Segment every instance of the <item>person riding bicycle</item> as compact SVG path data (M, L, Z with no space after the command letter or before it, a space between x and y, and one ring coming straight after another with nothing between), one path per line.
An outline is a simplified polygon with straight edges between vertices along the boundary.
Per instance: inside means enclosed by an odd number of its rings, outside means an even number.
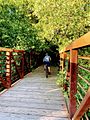
M48 54L47 52L44 58L43 57L44 69L45 69L47 63L49 74L51 74L50 65L51 58Z

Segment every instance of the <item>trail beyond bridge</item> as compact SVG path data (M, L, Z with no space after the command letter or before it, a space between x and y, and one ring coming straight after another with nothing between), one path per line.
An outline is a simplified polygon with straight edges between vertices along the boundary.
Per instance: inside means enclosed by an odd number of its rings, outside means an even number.
M0 96L0 120L68 120L68 114L64 98L61 91L60 90L56 85L56 80L57 70L54 69L56 68L52 68L52 75L50 75L48 79L45 78L44 69L43 71L43 66L41 66L39 67L31 73L28 74L15 85L12 87L10 89Z

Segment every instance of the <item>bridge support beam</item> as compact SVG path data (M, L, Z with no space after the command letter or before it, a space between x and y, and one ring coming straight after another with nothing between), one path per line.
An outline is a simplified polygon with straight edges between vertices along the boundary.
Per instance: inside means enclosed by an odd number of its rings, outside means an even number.
M77 67L78 69L77 65L78 51L76 50L70 50L70 101L69 106L70 118L72 118L76 111L76 97L75 97L77 90Z

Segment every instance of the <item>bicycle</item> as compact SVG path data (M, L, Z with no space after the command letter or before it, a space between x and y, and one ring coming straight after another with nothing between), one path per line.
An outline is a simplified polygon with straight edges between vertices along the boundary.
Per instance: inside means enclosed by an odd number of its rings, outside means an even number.
M47 64L45 65L46 69L45 67L46 78L48 78L48 73L49 73L48 69L48 65Z

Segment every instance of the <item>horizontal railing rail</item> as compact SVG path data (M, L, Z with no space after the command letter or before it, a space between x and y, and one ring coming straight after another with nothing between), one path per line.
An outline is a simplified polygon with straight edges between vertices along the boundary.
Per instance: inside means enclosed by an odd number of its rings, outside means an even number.
M90 116L89 117L90 112L89 107L90 109L90 53L88 51L90 48L90 32L88 32L88 33L71 43L70 45L63 50L61 51L60 56L61 62L60 60L61 65L60 66L62 71L66 70L66 82L64 82L64 90L67 91L69 99L68 98L69 102L68 109L69 109L70 117L71 119L76 120L84 119L89 120ZM67 84L65 86L65 83L69 83ZM83 51L83 55L81 54Z

